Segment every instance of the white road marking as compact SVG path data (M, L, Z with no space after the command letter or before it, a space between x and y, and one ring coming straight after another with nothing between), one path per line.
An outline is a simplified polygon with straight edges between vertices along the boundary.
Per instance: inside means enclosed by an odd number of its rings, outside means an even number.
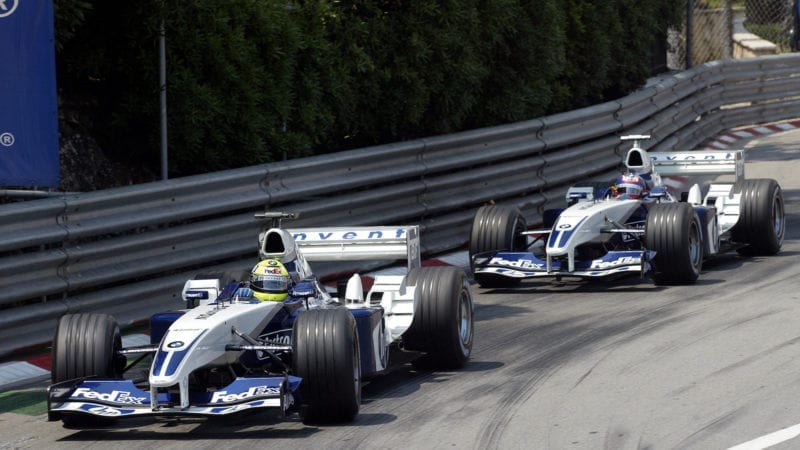
M800 424L797 424L752 440L729 448L728 450L762 450L800 436Z

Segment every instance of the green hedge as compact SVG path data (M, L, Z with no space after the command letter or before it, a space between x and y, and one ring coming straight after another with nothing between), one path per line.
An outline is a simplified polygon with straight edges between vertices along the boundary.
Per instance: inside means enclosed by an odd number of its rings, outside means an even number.
M171 177L244 166L519 121L593 104L626 95L644 82L650 71L649 49L654 38L680 19L682 0L544 0L345 1L201 0L124 2L55 0L58 80L62 103L87 110L89 129L110 157L159 167L159 112L158 39L161 20L166 24L170 168Z

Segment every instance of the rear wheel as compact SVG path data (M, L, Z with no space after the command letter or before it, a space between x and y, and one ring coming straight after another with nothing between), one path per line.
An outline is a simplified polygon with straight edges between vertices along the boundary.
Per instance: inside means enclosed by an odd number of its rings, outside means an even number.
M653 261L654 266L652 275L656 284L686 284L695 282L701 270L703 257L702 233L699 220L692 206L686 203L661 203L652 205L648 213L645 235L645 247L656 252Z
M527 229L526 220L518 208L499 205L487 205L479 208L473 220L470 235L469 256L471 262L476 254L492 251L525 251L527 247L527 236L521 233ZM520 280L489 274L475 274L475 279L481 287L499 287L519 284Z
M344 308L328 308L324 309L311 309L300 314L294 324L292 341L295 373L302 378L299 389L302 401L301 414L304 423L337 423L353 421L359 410L361 394L359 344L354 316Z
M53 342L51 358L52 362L51 375L53 383L94 376L105 379L119 379L126 364L126 358L119 352L122 346L119 326L112 316L104 314L83 313L85 314L68 314L61 317L57 326ZM82 414L63 415L62 420L65 425L72 427L106 426L114 423L113 419Z
M407 284L415 287L416 300L413 321L411 325L403 335L404 348L427 353L414 363L419 367L437 369L456 369L464 366L471 353L474 331L474 318L472 297L463 270L453 267L427 267L414 269L407 275Z
M785 232L785 212L782 191L778 183L772 179L751 179L741 181L734 186L734 193L741 193L739 219L731 231L731 237L733 241L747 244L747 246L739 250L740 253L759 255L774 255L779 252L784 240Z

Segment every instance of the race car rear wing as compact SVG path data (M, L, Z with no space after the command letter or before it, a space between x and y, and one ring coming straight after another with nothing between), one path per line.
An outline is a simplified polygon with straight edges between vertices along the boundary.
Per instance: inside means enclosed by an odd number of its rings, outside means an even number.
M300 217L296 213L268 212L255 214L256 219L270 219L271 227L259 233L259 258L278 258L285 262L294 260L301 256L303 263L314 261L394 260L405 259L409 270L421 267L419 226L360 226L319 228L285 229L280 226L283 219L296 219Z
M648 152L657 173L663 176L670 176L681 175L685 176L698 175L715 175L734 174L736 181L744 178L744 151L740 150L711 151L663 152Z
M259 258L278 258L285 262L296 260L300 254L305 262L322 261L393 260L405 259L409 270L421 266L419 235L419 226L397 226L355 227L344 227L293 229L288 230L284 229L272 228L261 233L259 237Z
M344 227L324 228L290 229L288 230L305 259L310 262L315 261L383 260L407 259L409 269L421 266L420 257L419 228L415 226Z

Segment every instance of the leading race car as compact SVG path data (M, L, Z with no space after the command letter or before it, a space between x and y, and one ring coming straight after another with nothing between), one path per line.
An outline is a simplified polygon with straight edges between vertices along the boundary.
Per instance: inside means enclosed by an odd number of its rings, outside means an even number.
M607 278L633 273L651 276L656 284L682 284L695 282L699 275L704 259L732 249L744 254L773 255L779 252L785 236L785 217L782 190L774 179L744 179L744 151L645 152L639 144L647 135L622 136L634 142L622 161L628 170L613 183L589 182L578 184L568 189L566 196L568 207L545 211L543 215L544 229L527 230L525 218L517 208L499 205L482 206L476 213L471 230L469 251L474 278L483 287L512 286L527 278L556 277L575 277L585 279ZM708 178L726 174L734 176L733 182L708 182ZM666 184L661 177L680 181L677 191Z
M118 325L113 317L103 314L74 314L62 316L54 336L52 355L52 384L48 390L48 420L62 420L66 426L81 428L108 424L119 418L146 416L219 416L265 408L277 409L281 415L298 412L305 422L350 422L359 412L362 380L385 371L391 362L407 362L410 356L415 367L453 369L463 366L470 356L473 337L473 303L465 271L454 267L420 267L418 226L325 228L287 230L280 227L281 219L295 217L284 213L264 213L256 216L272 220L272 226L259 235L260 262L251 273L204 273L186 282L182 295L187 309L156 314L150 320L151 345L123 349ZM349 278L344 294L333 298L314 275L308 262L338 260L378 260L406 259L408 271L405 275L377 276L366 297L358 274ZM137 375L135 369L145 357L153 357L148 371ZM139 356L129 363L128 357Z

